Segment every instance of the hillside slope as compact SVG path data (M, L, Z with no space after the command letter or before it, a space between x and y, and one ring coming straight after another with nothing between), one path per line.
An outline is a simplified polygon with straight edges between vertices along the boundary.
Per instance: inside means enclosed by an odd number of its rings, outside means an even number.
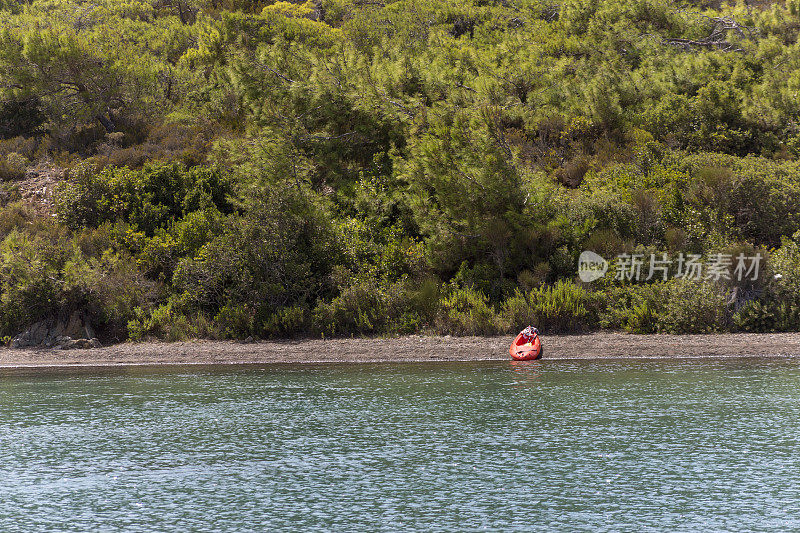
M727 4L644 0L434 0L289 2L230 0L0 0L0 336L13 336L39 320L82 312L90 319L103 342L150 338L169 339L364 335L423 332L494 335L534 323L549 332L621 329L633 332L792 331L800 329L800 126L800 1ZM577 276L580 253L588 249L609 261L605 277L585 284ZM687 279L683 261L694 254L707 268L695 279ZM666 255L670 268L653 271L651 266Z

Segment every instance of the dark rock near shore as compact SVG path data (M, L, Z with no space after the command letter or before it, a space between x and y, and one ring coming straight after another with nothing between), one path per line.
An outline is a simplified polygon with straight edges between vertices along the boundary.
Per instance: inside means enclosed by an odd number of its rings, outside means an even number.
M102 347L101 343L95 338L94 332L87 318L81 312L75 312L66 319L57 319L53 318L40 321L32 325L29 329L13 338L10 344L10 348L44 348L63 349L96 348Z

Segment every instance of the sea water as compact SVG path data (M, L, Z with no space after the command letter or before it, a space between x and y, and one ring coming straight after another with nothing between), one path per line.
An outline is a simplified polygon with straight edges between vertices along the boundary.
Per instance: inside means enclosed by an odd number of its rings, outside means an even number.
M779 359L693 360L665 361L572 361L324 365L43 370L0 370L0 531L466 531L487 530L612 531L714 530L751 531L800 529L800 361Z

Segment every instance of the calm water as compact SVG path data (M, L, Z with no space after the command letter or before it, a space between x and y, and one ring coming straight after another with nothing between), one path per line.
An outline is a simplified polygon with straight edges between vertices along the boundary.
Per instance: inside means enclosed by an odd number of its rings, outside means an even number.
M552 530L783 530L800 528L800 362L783 360L687 361L548 362L471 364L333 365L286 367L142 369L43 375L0 372L0 531L137 531L170 530L212 531L529 530L536 527Z

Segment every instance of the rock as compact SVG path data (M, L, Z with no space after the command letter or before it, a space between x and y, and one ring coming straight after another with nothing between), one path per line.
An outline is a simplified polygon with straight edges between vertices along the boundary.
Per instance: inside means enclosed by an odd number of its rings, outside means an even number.
M53 348L59 349L63 349L67 345L72 342L72 338L68 336L62 335L58 335L60 336L56 337L53 343Z
M66 350L73 349L86 349L90 348L101 347L101 345L97 339L73 339L69 337L62 338L53 348L58 349Z
M96 337L89 321L84 318L81 313L76 311L66 320L47 319L34 324L27 330L14 337L9 344L11 348L39 347L60 349L83 348L99 348L103 346Z
M52 329L51 328L50 335L54 340L59 337L63 335L64 331L65 325L62 321L58 321Z
M35 324L31 331L30 340L31 345L38 345L42 344L46 337L48 330L47 326L44 322L40 322Z
M77 312L73 312L66 326L63 331L63 334L72 338L76 338L81 336L82 330L82 320L79 312L75 311Z

